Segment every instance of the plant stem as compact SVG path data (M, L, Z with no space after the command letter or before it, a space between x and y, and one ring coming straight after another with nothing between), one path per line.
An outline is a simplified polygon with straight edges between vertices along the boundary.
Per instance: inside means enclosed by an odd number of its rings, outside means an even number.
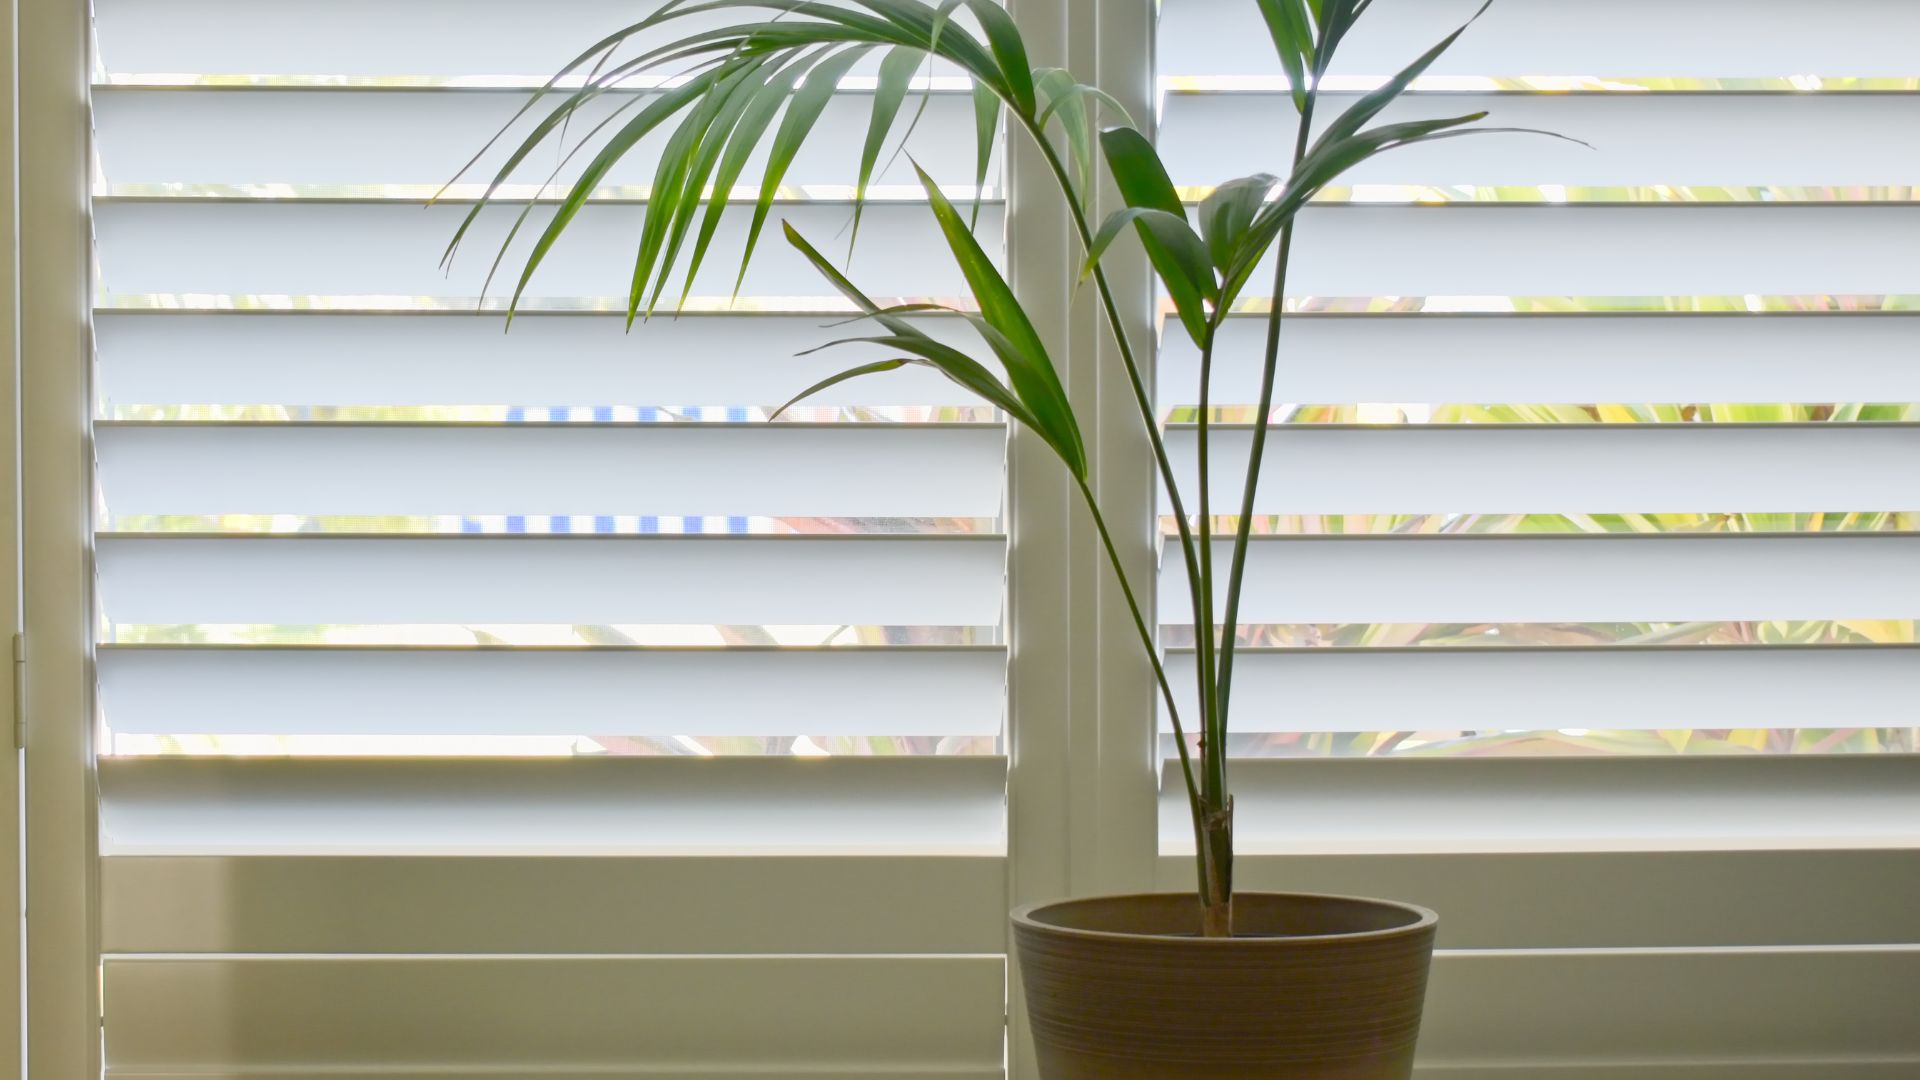
M1233 937L1233 890L1232 886L1233 852L1232 826L1233 806L1230 796L1221 808L1208 812L1198 829L1197 850L1203 880L1202 931L1205 937Z
M1251 443L1229 574L1215 699L1219 722L1224 731L1229 710L1233 667L1238 630L1239 608L1256 493L1265 451L1276 376L1279 339L1285 304L1285 289L1298 212L1284 223L1278 246L1264 353L1259 400L1253 420ZM1311 127L1319 86L1325 66L1323 58L1306 92L1294 150L1293 167L1296 172L1310 145Z
M1137 633L1150 661L1172 724L1198 842L1205 809L1195 783L1184 731L1172 690L1157 648L1155 638L1147 623L1119 557L1108 526L1090 487L1083 479L1076 481L1104 546L1106 555L1125 598ZM1208 876L1202 869L1201 888L1203 897L1207 895Z
M1201 347L1198 401L1198 476L1199 554L1205 602L1204 616L1196 618L1196 633L1209 647L1200 652L1199 675L1206 728L1201 746L1203 791L1209 809L1198 824L1196 845L1200 872L1205 883L1202 892L1202 935L1208 937L1233 937L1233 888L1232 803L1227 791L1226 764L1226 728L1217 693L1216 670L1208 660L1217 644L1214 603L1210 479L1210 380L1222 308L1209 320Z
M1191 527L1145 382L1103 268L1096 262L1091 271L1105 316L1128 378L1136 408L1140 415L1175 518L1195 617L1205 609L1202 598L1208 583L1202 578ZM1010 109L1021 121L1057 180L1084 251L1091 250L1093 236L1064 164L1033 120ZM1190 755L1176 717L1176 736L1185 780L1190 792L1197 792ZM1096 511L1096 521L1108 543L1108 556L1132 603L1131 587ZM1142 628L1143 642L1164 682L1156 643L1136 609L1136 623ZM1210 667L1211 645L1208 634L1201 634L1198 651L1203 685ZM1212 809L1193 794L1194 825L1197 837L1206 813ZM1209 896L1204 873L1201 893L1203 901ZM1206 708L1211 694L1201 693L1202 706ZM1203 715L1202 730L1209 726Z
M1224 749L1224 729L1216 723L1219 719L1214 651L1216 647L1214 580L1210 491L1210 378L1217 336L1217 315L1208 322L1201 346L1198 403L1197 451L1198 553L1202 608L1194 612L1198 677L1202 717L1202 790L1209 807L1224 806L1226 795L1224 755L1213 750Z

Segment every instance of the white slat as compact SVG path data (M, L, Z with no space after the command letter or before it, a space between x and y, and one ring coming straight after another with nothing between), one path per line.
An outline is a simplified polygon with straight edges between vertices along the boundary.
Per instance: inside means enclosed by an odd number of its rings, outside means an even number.
M1920 477L1907 465L1920 450L1920 428L1838 424L1779 427L1568 425L1500 429L1413 426L1361 429L1292 424L1271 433L1255 508L1269 513L1574 513L1801 512L1920 506ZM1213 433L1212 492L1216 507L1237 507L1252 433L1232 430ZM1169 450L1180 476L1197 476L1197 430L1169 432Z
M845 538L559 538L385 539L286 537L270 539L145 539L105 536L98 543L101 594L108 618L118 623L552 623L559 624L685 623L994 626L1000 617L1003 546L997 539Z
M1908 1022L1909 1006L1920 986L1920 945L1871 945L1854 947L1750 949L1507 950L1446 952L1436 957L1419 1051L1423 1063L1465 1070L1451 1074L1469 1076L1489 1063L1513 1066L1519 1076L1555 1075L1542 1070L1573 1063L1627 1069L1625 1075L1642 1076L1659 1067L1682 1068L1690 1063L1901 1062L1907 1070L1920 1070L1920 1030ZM1829 1067L1807 1075L1847 1076ZM1728 1074L1771 1076L1734 1069Z
M1233 764L1236 844L1241 855L1516 852L1796 850L1853 848L1913 850L1918 843L1912 823L1920 809L1920 761L1901 754L1873 758L1805 756L1630 758L1404 758L1248 759ZM1176 763L1169 763L1161 785L1161 852L1191 857L1193 835Z
M429 190L448 181L530 100L527 93L327 91L135 90L106 88L96 92L94 113L104 175L111 185L175 184L427 185ZM784 185L853 185L873 103L871 93L843 93L829 106L784 177ZM913 158L942 182L972 185L976 169L971 100L966 94L936 93L906 146ZM561 146L570 150L617 110L625 109L557 174L562 185L570 182L612 133L642 109L631 92L604 95L575 114L567 136L532 156L512 183L538 186L561 164ZM657 158L671 131L670 125L651 134L609 172L602 184L644 186L653 183ZM565 98L545 98L463 177L466 183L488 184L526 133ZM919 187L907 156L894 157L891 140L873 183ZM749 162L738 183L757 186L764 169L764 152Z
M1907 1080L1916 1063L1908 1057L1848 1056L1756 1059L1735 1057L1704 1060L1689 1058L1660 1061L1555 1062L1548 1065L1530 1061L1501 1064L1477 1062L1415 1066L1414 1080Z
M1719 536L1557 538L1327 539L1264 542L1251 547L1240 617L1243 623L1492 623L1745 621L1898 618L1920 608L1920 538L1880 536ZM1163 622L1187 622L1187 587L1178 571L1161 573L1159 597ZM1218 544L1215 563L1225 565L1231 545Z
M456 315L404 317L324 315L105 315L95 318L102 396L109 407L119 404L194 403L368 404L675 405L773 404L854 363L852 348L799 357L793 353L845 336L850 328L822 326L837 320L826 316L657 319L627 334L621 316L517 319L506 333L499 318ZM914 366L882 376L851 380L807 399L810 404L892 405L965 403L970 395L930 369ZM965 348L979 349L978 340L959 319L924 319L927 333Z
M995 857L822 857L765 859L707 856L606 859L555 857L148 856L113 856L102 867L104 949L109 952L1000 952L1005 948L1004 864ZM1410 898L1441 912L1442 948L1515 948L1867 944L1904 939L1912 928L1909 898L1920 885L1920 862L1908 849L1247 856L1235 864L1238 887ZM1152 887L1169 892L1193 887L1191 856L1161 855ZM1489 905L1490 895L1526 895L1528 905ZM877 894L892 898L877 910L859 901ZM1857 884L1843 891L1830 887L1838 879Z
M1284 324L1276 387L1277 401L1317 403L1368 402L1920 402L1920 366L1903 361L1920 348L1920 317L1558 316L1548 317L1466 317L1294 318ZM1263 318L1227 319L1220 334L1214 368L1214 402L1236 404L1257 402L1266 330ZM1168 325L1159 352L1159 401L1164 407L1195 402L1199 351L1177 326Z
M105 650L99 660L103 712L115 733L538 734L747 735L801 731L820 734L997 735L1001 726L1005 657L999 648L977 649L781 652L402 650ZM241 703L237 708L208 709L215 699Z
M997 855L759 857L710 855L629 858L542 856L143 856L115 856L102 863L102 944L106 952L479 953L1003 953L1006 947L1005 862Z
M469 235L450 275L436 265L465 211L465 207L248 205L161 205L145 203L99 205L95 217L102 278L108 293L305 294L468 297L480 294L495 252L518 211L495 207ZM581 212L532 281L528 296L625 296L645 209L635 206L590 206ZM926 258L927 250L945 251L937 226L924 206L876 205L868 209L862 228L890 241L861 246L853 264L856 278L889 283L890 295L965 296L964 280L950 258ZM784 206L763 235L741 294L745 298L832 295L832 287L781 237L779 220L789 221L821 251L844 252L843 227L850 221L850 207ZM730 207L694 285L696 296L731 296L751 207ZM536 208L514 245L525 256L552 208ZM510 296L525 259L510 254L493 289ZM979 235L997 238L1002 224L998 208L982 208ZM676 277L661 310L670 313L681 281Z
M517 1077L617 1068L625 1075L949 1077L982 1080L1001 1074L1005 961L999 957L742 957L736 956L423 958L257 956L207 959L121 957L109 961L104 972L109 1075L325 1073L350 1076L391 1075L423 1069Z
M293 5L255 3L251 0L103 0L96 10L100 54L110 71L338 75L518 75L545 78L604 35L644 19L659 9L659 0L543 0L538 18L530 18L523 0L329 0L325 20ZM741 21L738 15L686 19L673 24L675 34ZM637 40L657 45L666 40L656 33ZM757 21L772 18L772 12L746 17Z
M1000 959L983 957L495 957L491 958L361 957L115 957L106 964L107 1015L125 1018L108 1036L108 1057L137 1076L383 1075L418 1067L510 1077L584 1076L614 1068L627 1075L799 1076L984 1077L998 1075ZM1819 948L1442 951L1435 959L1421 1046L1422 1067L1449 1078L1508 1068L1516 1075L1580 1076L1572 1065L1671 1071L1744 1062L1920 1063L1920 1045L1905 1020L1913 989L1920 981L1920 951L1909 945ZM431 1017L396 1023L420 999L438 1003Z
M1770 185L1863 186L1901 184L1920 173L1920 145L1885 135L1920 124L1920 95L1824 94L1703 94L1489 95L1450 93L1412 96L1381 114L1379 124L1487 112L1489 125L1539 129L1585 141L1589 146L1533 135L1486 135L1394 149L1343 173L1340 184L1561 185ZM1282 172L1298 126L1291 99L1281 94L1167 94L1159 144L1177 184L1207 184L1260 171ZM1318 132L1356 100L1353 94L1327 94L1322 100L1315 127ZM1271 140L1236 137L1235 132L1277 129Z
M135 1074L141 1080L337 1080L343 1076L392 1076L392 1067L376 1065L359 1070L325 1067L314 1070L297 1067L246 1068L237 1067L144 1068ZM888 1064L872 1069L855 1065L827 1065L830 1076L851 1076L860 1080L998 1080L1007 1074L1004 1068L897 1067ZM702 1067L693 1075L705 1080L817 1080L821 1069L807 1065L797 1068L723 1067ZM608 1071L594 1065L577 1068L538 1065L534 1067L487 1070L485 1080L596 1080ZM671 1065L662 1072L625 1072L631 1076L687 1076L684 1065ZM454 1076L473 1076L460 1068L454 1068ZM108 1067L108 1071L118 1077L128 1075ZM1865 1080L1880 1080L1877 1075Z
M1920 39L1920 11L1896 0L1830 0L1813 20L1800 0L1612 0L1604 4L1569 3L1564 0L1501 0L1431 68L1435 74L1462 75L1578 74L1629 76L1743 77L1805 73L1859 76L1913 76L1912 42ZM1162 74L1219 72L1279 74L1279 67L1256 6L1235 0L1169 0L1162 9L1158 63ZM1340 48L1336 73L1387 75L1396 72L1466 20L1481 5L1475 0L1378 0Z
M1920 205L1814 207L1784 213L1779 207L1543 207L1487 205L1462 207L1349 206L1303 215L1288 284L1288 294L1345 296L1510 295L1870 294L1920 292L1920 268L1907 255L1920 233ZM1271 254L1252 278L1263 291L1272 277Z
M127 856L109 857L102 866L103 944L107 952L847 952L1000 952L1005 948L1004 865L997 857L863 856L762 859L711 855L622 859L549 856ZM1908 848L1825 850L1246 856L1235 864L1239 887L1409 898L1442 912L1442 948L1521 948L1863 944L1903 940L1911 929L1909 898L1920 884L1920 862ZM1191 856L1161 855L1152 887L1169 892L1193 887ZM1527 896L1525 905L1488 904L1491 895ZM877 910L859 901L877 894L892 900Z
M1438 944L1442 948L1586 948L1870 945L1909 939L1912 926L1907 898L1920 882L1920 863L1910 846L1830 849L1527 852L1255 855L1236 859L1235 880L1239 889L1313 892L1408 899L1441 913ZM1171 891L1193 887L1192 855L1161 855L1157 862L1156 888ZM1495 903L1489 897L1526 897L1525 903Z
M1235 665L1233 728L1240 732L1288 731L1469 730L1528 727L1628 730L1701 727L1784 728L1851 726L1864 717L1895 716L1920 699L1920 652L1895 648L1603 650L1316 650L1241 653ZM1193 690L1194 655L1182 652L1169 658L1174 687L1184 693L1183 715L1198 715ZM1833 716L1834 687L1845 687L1849 717ZM1631 686L1629 698L1610 691Z
M101 849L104 855L684 855L1003 855L1005 760L990 756L850 758L660 757L477 759L102 759Z
M107 505L113 514L639 514L821 516L995 516L998 512L1005 433L996 425L925 430L904 425L803 427L750 425L646 425L628 428L491 426L487 427L119 427L100 431L101 477Z

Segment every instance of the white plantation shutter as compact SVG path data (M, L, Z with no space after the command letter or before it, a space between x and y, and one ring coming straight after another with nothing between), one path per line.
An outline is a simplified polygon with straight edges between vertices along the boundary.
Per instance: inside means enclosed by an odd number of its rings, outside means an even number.
M1863 1077L1912 1071L1920 1055L1901 1005L1918 979L1911 921L1881 917L1885 886L1912 875L1920 594L1917 264L1920 11L1910 4L1499 0L1384 120L1489 112L1488 124L1552 129L1593 145L1522 135L1476 136L1391 152L1362 165L1300 216L1272 416L1255 417L1268 296L1254 295L1224 329L1215 363L1213 513L1237 515L1252 423L1272 422L1254 525L1231 715L1238 886L1401 896L1439 909L1442 927L1421 1047L1422 1077ZM1158 24L1159 143L1176 183L1191 189L1257 170L1284 172L1298 121L1253 3L1166 0ZM1478 4L1377 0L1341 52L1321 99L1321 124L1471 15ZM1196 471L1198 351L1170 318L1161 333L1157 391L1177 469ZM1192 618L1177 553L1167 543L1158 596L1171 675L1193 711ZM1161 782L1160 887L1190 888L1192 835L1176 773ZM1266 293L1270 261L1248 291Z
M789 173L736 302L729 297L752 203L732 206L686 304L624 334L624 288L661 134L617 168L531 283L508 333L502 300L547 209L537 207L484 304L477 299L514 208L490 211L446 272L435 263L480 187L465 182L430 210L423 204L548 75L593 39L651 10L602 0L277 4L224 0L100 0L95 75L99 662L105 874L107 1065L111 1074L248 1075L293 1070L380 1076L420 1065L559 1072L615 1061L668 1076L696 1066L755 1074L999 1075L1004 1008L1004 426L994 412L924 371L843 384L767 421L794 392L862 357L794 354L842 335L847 307L779 235L784 218L824 250L842 252L876 58L854 70ZM903 156L876 178L852 272L876 295L961 301L966 294ZM960 198L973 196L974 114L963 84L938 71L910 150ZM393 1008L440 1000L443 1017L380 1033ZM978 230L998 250L1003 201L988 187ZM628 87L574 122L580 135L646 87ZM524 205L554 162L544 160L507 193ZM960 335L958 319L932 317L933 333ZM490 180L505 143L469 179ZM327 915L286 908L307 893Z
M993 413L924 371L849 382L765 422L780 401L860 354L797 356L847 312L771 227L733 304L743 207L733 206L683 313L622 333L625 284L659 134L613 171L501 332L514 257L473 310L509 211L488 218L446 274L434 262L478 187L420 206L544 78L598 33L645 14L624 0L95 0L93 233L101 994L33 997L42 1026L82 996L104 1008L106 1069L115 1077L660 1076L948 1079L1032 1076L1004 956L1007 901L1193 885L1178 779L1154 787L1153 704L1126 620L1057 470L1015 441ZM1914 1070L1915 762L1914 741L1915 271L1919 11L1901 0L1498 1L1394 116L1493 111L1492 123L1558 129L1595 147L1520 135L1454 140L1372 161L1304 214L1246 605L1234 724L1237 886L1399 896L1442 911L1420 1080L1875 1079ZM1157 53L1157 137L1188 196L1231 174L1284 167L1294 120L1250 0L1021 3L1030 47L1140 106ZM1125 392L1060 270L1078 264L1059 206L1016 157L1013 273L1073 393L1122 550L1147 563L1149 477ZM965 293L899 160L877 180L852 276L877 296L958 300ZM786 178L774 213L838 256L875 59L855 68ZM1470 16L1467 0L1376 0L1327 86L1326 115ZM1265 296L1225 327L1213 398L1223 472L1250 441ZM911 149L956 196L973 194L972 107L942 70ZM1159 337L1157 401L1179 469L1193 468L1196 353L1173 326ZM43 859L92 793L54 789L61 709L30 716ZM1156 599L1176 687L1190 676L1192 628L1171 572ZM28 391L71 386L48 375L47 315L22 305ZM40 943L82 949L48 914L86 889L41 871ZM47 179L23 171L23 252L61 250L32 195ZM73 467L28 452L29 519ZM61 642L34 638L35 689L57 703ZM993 247L1008 226L996 165L978 231ZM73 583L27 579L43 614ZM536 198L549 158L507 194Z
M1236 742L1246 754L1887 750L1913 750L1915 527L1920 377L1904 358L1920 340L1912 246L1920 226L1909 183L1920 165L1920 86L1910 77L1920 25L1910 5L1859 1L1813 17L1793 4L1584 4L1500 0L1383 120L1488 112L1488 125L1546 129L1592 145L1524 134L1475 136L1390 152L1359 166L1301 217L1249 569L1235 715ZM1198 186L1261 169L1283 172L1297 119L1253 4L1187 0L1165 5L1159 27L1160 143L1178 184ZM1340 52L1321 101L1326 120L1472 13L1473 5L1380 2ZM1254 296L1223 335L1216 363L1214 513L1237 514L1270 298ZM1194 470L1197 349L1171 322L1162 339L1159 393L1179 466ZM1177 641L1191 642L1183 584L1167 571L1160 600Z

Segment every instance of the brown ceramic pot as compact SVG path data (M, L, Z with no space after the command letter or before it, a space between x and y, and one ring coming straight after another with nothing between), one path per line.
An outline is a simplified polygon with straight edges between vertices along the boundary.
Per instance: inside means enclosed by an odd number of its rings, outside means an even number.
M1193 893L1111 896L1027 906L1013 913L1014 937L1041 1077L1050 1080L1402 1080L1410 1078L1438 916L1424 908L1386 901L1325 895L1241 892L1235 895L1235 938L1199 937L1199 906Z

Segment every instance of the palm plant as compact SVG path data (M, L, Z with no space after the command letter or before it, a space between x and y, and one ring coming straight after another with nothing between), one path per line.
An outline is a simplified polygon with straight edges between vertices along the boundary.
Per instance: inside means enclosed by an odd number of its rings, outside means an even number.
M592 44L542 88L487 147L531 113L538 121L508 156L447 247L450 260L477 217L541 145L559 145L566 161L607 132L535 238L514 288L509 320L532 276L610 168L656 129L672 128L656 168L628 292L627 324L655 310L677 272L683 302L713 239L725 203L750 156L764 145L768 154L739 266L743 277L786 171L843 77L863 58L878 54L878 74L852 211L855 237L867 188L919 70L937 59L971 80L978 145L976 187L984 183L1002 112L1036 148L1058 186L1086 256L1081 281L1092 280L1168 498L1197 631L1199 717L1185 719L1097 499L1076 415L1034 324L972 232L972 223L914 163L933 215L979 306L965 313L988 360L927 335L910 317L935 305L879 306L791 225L783 222L784 236L875 329L833 344L863 344L889 353L807 387L794 401L845 380L917 365L929 366L1031 430L1056 454L1079 487L1125 598L1173 727L1198 850L1198 895L1208 936L1232 934L1233 802L1227 784L1227 734L1239 609L1275 377L1295 219L1308 200L1348 168L1393 148L1494 129L1478 124L1485 113L1388 123L1374 122L1467 28L1462 26L1312 134L1322 81L1341 43L1373 0L1256 0L1286 75L1300 122L1285 177L1262 172L1219 182L1190 217L1155 150L1112 98L1059 68L1033 67L1015 20L992 0L672 0L653 14ZM1127 332L1102 262L1113 242L1129 231L1138 237L1183 329L1200 349L1197 506L1191 515L1164 445L1136 344ZM1209 492L1209 385L1218 331L1270 252L1274 263L1258 402L1247 469L1222 590ZM658 93L633 97L566 150L568 126L588 103L640 77L660 79ZM666 44L615 60L629 38L685 19L703 19ZM1096 225L1091 207L1103 166L1126 205ZM529 201L494 260L495 272L532 208Z

